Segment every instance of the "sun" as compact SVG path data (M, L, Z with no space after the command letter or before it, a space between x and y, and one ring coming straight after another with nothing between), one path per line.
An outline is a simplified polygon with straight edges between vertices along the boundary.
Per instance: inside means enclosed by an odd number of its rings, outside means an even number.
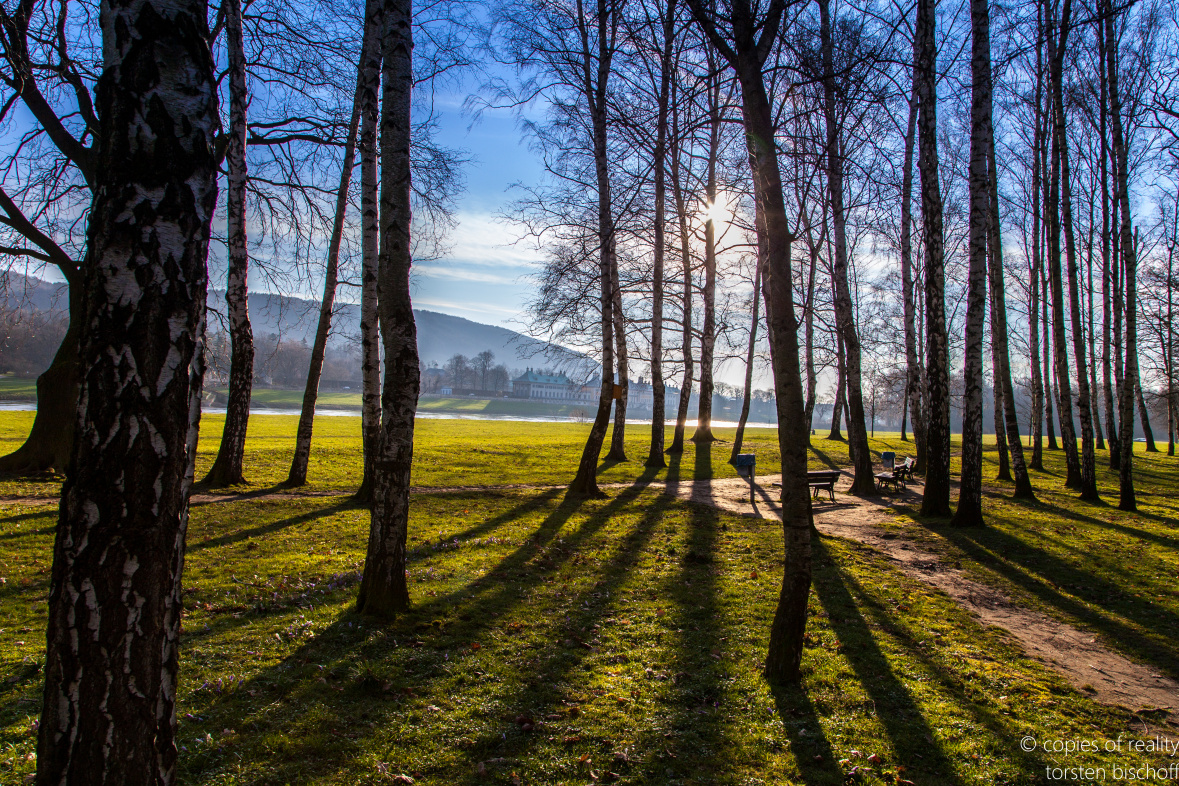
M731 203L728 197L722 193L711 203L704 202L701 212L702 217L707 222L711 221L718 228L728 225L733 221L734 215Z

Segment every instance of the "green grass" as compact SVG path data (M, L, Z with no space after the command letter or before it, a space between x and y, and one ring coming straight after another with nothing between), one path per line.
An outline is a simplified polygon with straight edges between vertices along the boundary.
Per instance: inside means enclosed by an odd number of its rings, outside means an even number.
M563 505L559 488L418 494L410 511L411 614L385 626L351 612L367 533L367 514L341 496L194 505L188 543L179 713L183 784L382 784L403 772L426 784L749 783L893 783L896 776L921 784L1049 784L1044 766L1170 765L1176 760L1129 752L1058 755L1020 751L1020 738L1103 741L1142 730L1141 719L1124 710L1097 705L934 589L906 577L873 551L841 539L817 538L803 685L771 691L758 672L781 577L781 531L776 525L670 499L633 485L584 506ZM989 527L957 531L899 504L893 526L1027 604L1092 631L1108 645L1179 678L1179 462L1160 455L1136 455L1140 514L1082 503L1062 487L1063 455L1049 452L1048 472L1034 474L1040 503L1014 503L1007 487L992 487L984 501ZM0 783L18 782L33 769L55 508L7 504L0 516ZM418 423L414 478L420 487L568 482L588 425L425 420ZM350 492L360 468L357 418L318 420L312 488ZM254 416L246 464L257 487L286 477L295 418ZM730 475L727 444L698 452L690 451L658 477ZM628 483L641 477L646 427L628 429L631 462L603 466L602 480ZM31 424L32 413L0 413L0 450L17 446ZM749 443L765 473L777 468L776 434L758 429ZM846 444L816 439L811 465L846 465ZM221 419L207 417L199 467L211 464ZM1116 478L1102 471L1099 485L1106 501L1116 501ZM895 435L880 436L872 449L908 451ZM56 493L53 481L20 481L40 495Z
M389 783L383 772L409 774L426 784L510 783L547 784L618 781L624 783L844 783L855 766L857 783L890 783L896 773L919 784L1042 783L1045 764L1065 759L1020 751L1018 741L1027 733L1042 739L1114 739L1130 722L1128 712L1097 706L939 594L899 573L870 551L838 539L818 539L804 682L797 688L770 690L758 673L780 577L780 531L774 525L668 499L636 488L578 507L562 504L553 490L417 496L412 513L410 577L415 609L392 625L379 624L351 613L368 516L339 498L206 504L194 507L187 563L179 717L183 783ZM53 512L14 508L0 517L0 654L0 781L30 772L38 701ZM1126 752L1070 757L1067 762L1126 766L1151 759Z
M420 419L416 423L413 483L420 488L517 484L552 485L568 484L575 472L590 424L507 421ZM359 484L362 468L360 421L357 417L317 417L308 474L308 491L352 491ZM290 464L298 416L254 414L250 417L245 460L247 478L254 488L268 488L286 480ZM651 427L630 424L627 431L628 462L602 463L600 482L630 482L643 475ZM697 477L737 477L728 461L731 444L723 443L699 450L689 440L682 462ZM204 415L198 448L197 477L202 478L214 461L224 422L224 415ZM775 472L779 461L776 429L758 428L746 430L745 450L757 453L762 467ZM32 412L0 412L0 451L8 452L19 446L33 423ZM0 495L56 495L60 480L0 479ZM817 441L812 461L815 467L846 462L846 443ZM722 439L731 440L734 429L716 429ZM664 478L664 470L653 477Z
M22 378L0 375L0 401L35 402L37 397L36 384L36 378Z

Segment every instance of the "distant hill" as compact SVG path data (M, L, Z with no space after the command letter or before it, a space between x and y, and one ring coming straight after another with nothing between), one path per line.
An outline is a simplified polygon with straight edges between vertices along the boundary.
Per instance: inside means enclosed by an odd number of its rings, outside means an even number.
M415 308L420 356L426 365L442 365L456 353L470 357L489 349L496 355L496 361L514 369L529 366L575 367L586 362L584 355L528 337L506 328L483 324L459 317ZM250 314L255 335L261 337L277 334L284 340L312 343L318 319L319 302L283 295L256 293L249 296ZM67 307L66 285L10 273L0 294L0 306L14 307L22 304L43 311L61 311ZM360 309L358 305L338 303L333 321L332 345L342 346L352 343L359 334ZM224 291L211 290L209 294L209 330L223 329L218 314L224 314Z

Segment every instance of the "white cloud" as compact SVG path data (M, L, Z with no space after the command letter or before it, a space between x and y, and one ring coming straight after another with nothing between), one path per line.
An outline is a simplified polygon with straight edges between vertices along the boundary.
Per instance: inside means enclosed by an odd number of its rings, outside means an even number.
M518 242L518 232L507 223L492 213L459 213L457 226L450 237L454 249L447 259L460 263L500 267L531 269L539 266L543 258L541 253L532 242L525 240Z

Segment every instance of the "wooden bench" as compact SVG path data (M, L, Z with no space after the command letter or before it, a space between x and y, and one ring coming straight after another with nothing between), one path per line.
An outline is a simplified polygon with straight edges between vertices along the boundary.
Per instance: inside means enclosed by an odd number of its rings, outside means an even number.
M818 499L820 490L827 490L830 496L830 501L835 502L834 491L834 486L842 473L837 470L825 470L823 471L808 471L808 486L812 489L814 498Z
M876 488L882 492L887 487L894 491L898 491L907 488L907 481L912 478L912 472L914 464L912 458L906 458L902 463L894 463L890 469L886 464L885 471L875 474Z

